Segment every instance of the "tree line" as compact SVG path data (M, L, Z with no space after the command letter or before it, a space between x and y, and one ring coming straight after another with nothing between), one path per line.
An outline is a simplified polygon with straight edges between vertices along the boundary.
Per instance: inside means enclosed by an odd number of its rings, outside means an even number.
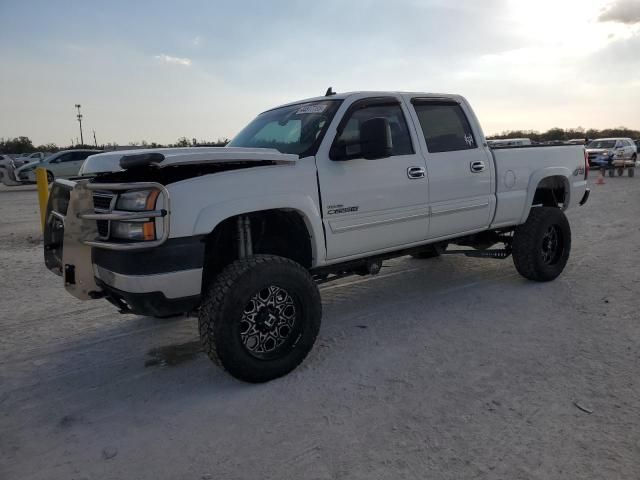
M565 141L573 139L587 139L614 137L627 137L633 139L640 139L640 131L622 127L601 130L593 129L585 129L581 127L565 129L555 127L543 132L532 130L512 130L486 137L490 139L529 138L533 141L537 142L560 141Z
M113 150L121 146L115 143L108 143L96 146L94 145L83 145L79 144L68 146L59 146L53 143L34 145L30 138L25 136L21 136L13 138L0 138L0 154L19 154L37 152L44 152L55 153L61 150L67 150L85 148L98 148L104 150ZM179 137L175 143L171 144L162 144L154 142L138 141L140 142L129 142L127 146L132 147L155 148L184 147L192 146L196 147L205 146L212 146L221 147L226 145L230 140L226 138L220 138L216 141L202 140L198 140L194 138L190 140L185 137Z
M532 130L510 130L486 137L490 139L529 138L534 142L561 141L581 138L626 137L634 139L640 139L640 131L622 127L601 130L593 129L585 129L581 127L565 129L555 127L543 132ZM59 146L54 143L49 143L35 146L27 136L20 136L13 138L0 138L0 153L18 154L35 152L37 151L54 153L58 151L77 148L95 148L95 145L83 145ZM230 140L226 138L220 138L215 141L198 140L194 138L190 140L186 137L180 137L174 144L162 144L154 142L141 141L137 142L130 142L127 146L136 147L155 148L199 146L213 146L220 147L225 146ZM119 144L107 143L97 146L101 149L110 150L118 148Z

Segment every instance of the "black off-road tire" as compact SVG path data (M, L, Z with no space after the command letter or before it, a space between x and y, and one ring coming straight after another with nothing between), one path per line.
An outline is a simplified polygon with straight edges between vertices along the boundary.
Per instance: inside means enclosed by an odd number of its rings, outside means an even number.
M274 255L258 255L238 260L227 266L205 292L199 312L199 333L205 351L212 360L238 379L253 383L266 382L285 375L297 367L305 358L311 349L319 332L322 310L320 295L317 286L306 269L294 261ZM241 339L241 324L246 309L256 294L274 286L284 290L290 295L295 307L295 321L285 345L286 350L272 358L257 358Z
M427 246L421 251L410 255L416 259L426 259L438 257L441 255L441 252L445 251L448 246L448 242L437 244Z
M571 232L569 223L565 215L560 209L552 207L538 207L532 208L526 222L516 228L513 239L512 248L513 261L518 272L524 277L531 280L540 282L551 281L558 277L565 267L569 257L571 248ZM548 253L545 242L549 242L548 235L552 229L557 237L557 248L551 258L544 258Z

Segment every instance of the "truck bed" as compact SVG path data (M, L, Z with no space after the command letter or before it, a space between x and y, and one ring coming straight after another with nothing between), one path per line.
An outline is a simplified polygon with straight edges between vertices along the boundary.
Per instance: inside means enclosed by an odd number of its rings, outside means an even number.
M549 146L528 145L524 146L492 148L491 152L494 159L495 171L495 186L497 206L492 226L497 228L504 225L524 223L531 202L535 187L542 178L555 175L574 178L570 185L566 185L569 196L566 203L579 201L579 191L584 192L586 181L584 177L584 147L580 145L569 145Z

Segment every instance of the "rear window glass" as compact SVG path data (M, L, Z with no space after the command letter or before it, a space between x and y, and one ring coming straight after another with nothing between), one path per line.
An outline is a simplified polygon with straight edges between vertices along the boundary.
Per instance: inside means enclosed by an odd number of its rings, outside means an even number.
M457 103L449 102L428 102L422 103L416 102L414 107L422 129L429 152L436 153L471 149L478 148L469 123L463 111Z

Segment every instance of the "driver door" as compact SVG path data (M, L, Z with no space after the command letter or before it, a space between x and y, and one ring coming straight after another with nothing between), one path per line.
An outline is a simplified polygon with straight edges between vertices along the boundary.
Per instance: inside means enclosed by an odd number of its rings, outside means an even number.
M422 241L427 237L428 225L428 187L424 157L416 153L418 144L415 131L410 125L405 107L396 97L377 97L358 100L350 105L339 124L330 146L325 142L316 157L322 203L322 215L326 234L327 258L331 260L386 250ZM392 142L391 156L368 160L358 154L358 142L360 138L360 124L373 118L384 118L389 122Z

